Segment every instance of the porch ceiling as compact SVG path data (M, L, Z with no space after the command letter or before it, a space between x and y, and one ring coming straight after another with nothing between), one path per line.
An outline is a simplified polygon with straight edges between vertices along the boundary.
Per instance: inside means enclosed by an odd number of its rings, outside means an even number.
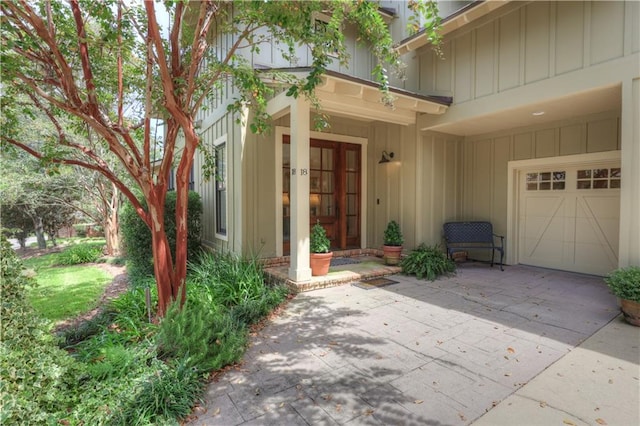
M502 110L489 114L479 115L473 114L468 117L457 117L451 121L443 120L442 124L433 122L427 129L460 136L470 136L490 133L506 129L530 126L570 119L592 114L619 109L621 104L621 91L619 85L597 89L535 103ZM448 111L456 116L458 106L454 106Z
M418 114L440 115L446 112L452 98L422 95L393 87L389 90L393 98L393 106L388 106L383 103L382 95L377 83L328 70L322 77L322 82L316 88L316 95L320 102L323 112L333 115L347 117L365 122L379 121L404 125L416 124ZM310 72L308 68L265 70L265 75L270 71L286 72L298 78L304 78ZM287 105L286 103L273 102L268 110L272 116L277 117ZM268 84L274 84L273 80L267 80Z
M446 101L435 101L423 96L391 88L391 93L394 99L394 103L392 107L383 104L381 94L378 87L362 80L332 74L323 75L323 83L317 87L316 93L321 103L323 110L329 113L356 118L360 120L389 122L404 125L415 124L417 113L424 113L434 115L443 114L447 109Z

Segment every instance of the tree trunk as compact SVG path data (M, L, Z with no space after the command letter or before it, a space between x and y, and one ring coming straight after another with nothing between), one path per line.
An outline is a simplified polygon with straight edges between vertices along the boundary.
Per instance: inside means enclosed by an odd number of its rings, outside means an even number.
M106 211L105 219L103 224L105 233L107 255L116 256L120 254L119 225L120 192L115 185L112 185L112 193L110 202Z
M152 197L155 199L147 199L148 206L151 219L152 249L154 264L154 272L156 280L158 293L158 316L163 317L172 301L177 300L179 293L175 278L173 259L164 224L164 202Z
M46 249L46 241L45 237L44 232L43 222L41 217L37 217L34 221L35 231L37 240L38 248L41 249Z
M180 295L181 305L186 299L187 248L188 232L187 226L188 212L189 180L191 169L193 162L193 152L199 141L198 137L191 127L191 131L185 131L185 144L182 158L178 166L176 176L176 206L175 211L176 219L176 242L175 265L174 273Z

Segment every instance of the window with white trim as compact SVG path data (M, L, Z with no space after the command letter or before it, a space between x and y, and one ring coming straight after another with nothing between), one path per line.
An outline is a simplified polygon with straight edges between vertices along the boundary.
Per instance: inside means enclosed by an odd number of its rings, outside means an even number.
M559 190L564 190L566 181L566 171L561 171L545 172L531 172L526 174L526 191L532 191Z
M593 189L616 189L620 188L621 180L621 170L618 166L614 168L581 169L577 171L577 182L576 186L578 190Z
M227 160L226 139L222 138L214 142L215 162L215 208L216 234L222 236L227 236Z

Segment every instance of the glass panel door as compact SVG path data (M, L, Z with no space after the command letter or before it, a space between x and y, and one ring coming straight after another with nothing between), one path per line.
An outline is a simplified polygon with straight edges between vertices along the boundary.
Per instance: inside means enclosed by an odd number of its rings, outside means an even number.
M333 142L313 139L310 141L309 176L310 227L319 222L325 228L333 249L356 248L360 246L360 208L361 200L360 196L361 178L361 149L360 145ZM283 139L283 161L282 165L283 187L282 201L283 215L283 254L290 254L290 139L287 135Z

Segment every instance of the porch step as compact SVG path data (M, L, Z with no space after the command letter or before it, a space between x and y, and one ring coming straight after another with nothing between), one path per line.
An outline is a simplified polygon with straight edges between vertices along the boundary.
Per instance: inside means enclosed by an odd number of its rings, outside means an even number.
M389 266L385 265L381 257L368 255L351 256L358 260L358 263L352 263L331 267L328 274L324 276L313 276L310 281L302 282L291 281L288 277L289 264L265 268L265 272L268 276L270 282L280 284L285 284L291 288L294 292L301 292L337 286L380 277L401 273L401 268L398 266Z

